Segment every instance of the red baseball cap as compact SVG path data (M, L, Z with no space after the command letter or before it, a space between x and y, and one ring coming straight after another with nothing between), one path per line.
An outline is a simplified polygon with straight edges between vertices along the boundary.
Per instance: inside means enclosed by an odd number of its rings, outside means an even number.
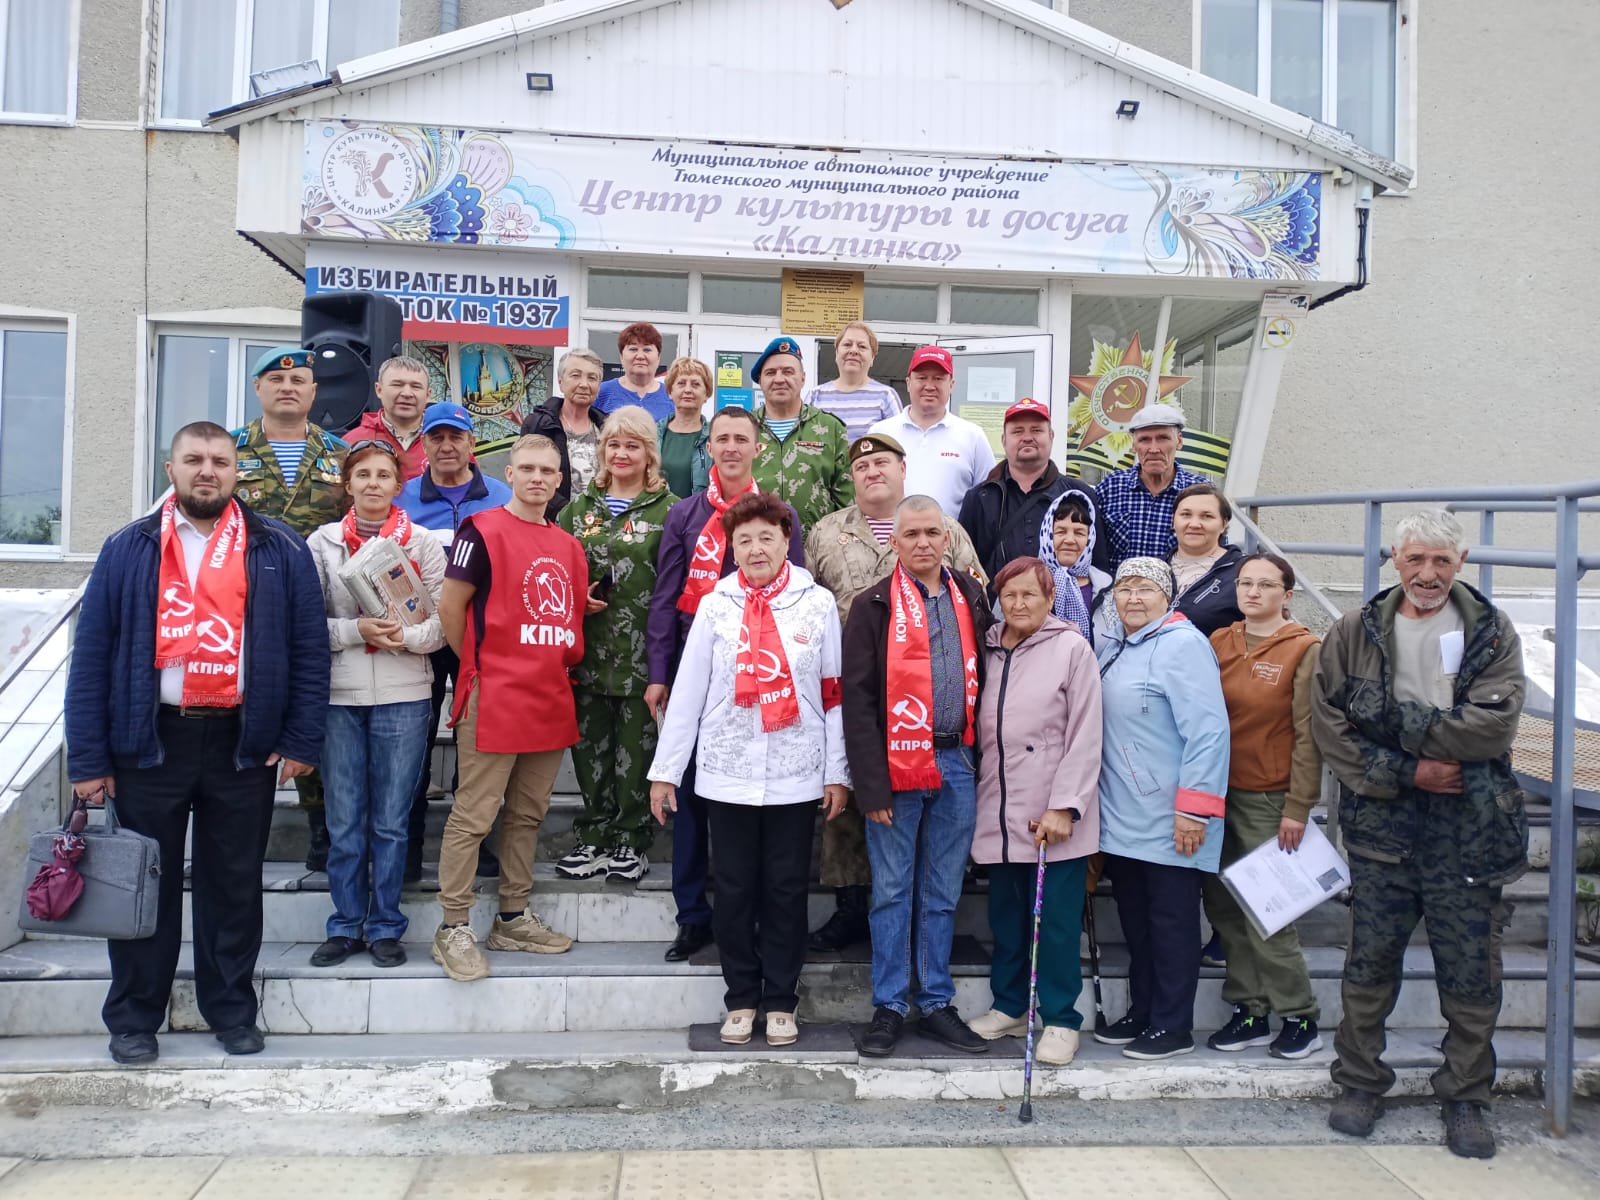
M1014 417L1023 416L1037 417L1049 421L1049 407L1031 397L1025 397L1006 409L1003 419L1003 423L1008 421Z
M930 345L918 348L912 356L908 369L908 374L922 366L930 363L938 366L948 374L953 375L953 360L949 351L942 347Z

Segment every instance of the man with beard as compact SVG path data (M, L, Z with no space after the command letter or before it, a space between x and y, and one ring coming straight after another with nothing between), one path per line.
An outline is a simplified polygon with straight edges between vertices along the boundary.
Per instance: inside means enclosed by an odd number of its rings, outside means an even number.
M720 579L736 569L731 548L722 525L722 516L740 497L760 490L751 473L760 445L761 426L749 410L732 406L718 411L710 422L708 444L713 463L707 488L675 503L668 514L662 534L647 626L648 685L643 696L653 720L663 719L677 665L700 602ZM679 932L664 956L668 962L684 961L713 940L707 885L709 866L708 808L695 792L693 759L677 789L677 806L673 819L672 882ZM804 566L801 521L793 517L788 557L796 566Z
M806 375L796 341L781 335L770 343L754 365L752 375L761 387L764 403L755 410L762 443L752 471L757 486L789 502L807 531L821 518L850 504L854 496L847 455L849 438L842 420L802 400Z
M120 824L158 840L162 861L156 931L148 938L108 942L112 980L102 1012L115 1062L150 1062L158 1056L156 1031L165 1022L182 939L185 838L193 810L192 900L195 990L199 1011L229 1054L251 1054L263 1049L253 977L262 939L262 870L276 787L309 772L321 754L330 672L329 646L317 572L305 542L283 523L254 513L234 497L238 474L233 435L211 422L194 422L175 434L166 470L174 489L159 510L126 526L106 541L87 584L72 654L64 710L69 776L75 796L87 802L113 801Z
M1340 822L1352 876L1352 931L1342 983L1342 1013L1331 1076L1342 1087L1328 1120L1339 1133L1369 1136L1396 1073L1383 1061L1386 1021L1399 998L1405 949L1419 920L1425 920L1440 1008L1447 1024L1442 1065L1432 1075L1450 1150L1463 1157L1491 1158L1496 1146L1485 1116L1497 1065L1492 1040L1502 1000L1500 942L1509 913L1501 889L1527 869L1527 818L1509 760L1525 692L1520 642L1511 618L1457 577L1468 553L1462 526L1441 509L1407 516L1396 527L1392 553L1401 581L1337 621L1323 642L1314 676L1311 717L1314 740L1341 783Z

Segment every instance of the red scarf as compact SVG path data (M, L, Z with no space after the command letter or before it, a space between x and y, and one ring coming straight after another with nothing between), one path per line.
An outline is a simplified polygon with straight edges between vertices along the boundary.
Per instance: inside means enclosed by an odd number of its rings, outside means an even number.
M190 582L183 547L175 527L177 505L175 496L168 496L161 509L155 668L184 666L181 703L185 706L233 707L242 702L238 686L247 589L245 558L247 536L242 507L232 501L213 529L200 558L193 587Z
M887 747L891 787L895 792L938 788L942 783L935 759L933 741L933 698L930 639L925 604L913 578L898 563L894 569L890 591L892 614L886 661ZM972 745L978 687L976 642L973 621L967 600L950 572L945 570L943 583L949 592L957 618L965 678L965 728L962 744Z
M390 511L377 536L391 539L401 546L408 545L412 532L412 524L407 512L396 505L391 504ZM358 531L354 506L347 512L341 522L341 532L344 543L350 555L356 553L367 539ZM365 653L370 655L377 653L377 648L368 643L365 647ZM387 614L368 614L380 617Z
M744 613L736 659L734 700L740 708L760 704L763 731L770 734L788 727L800 720L800 709L789 664L769 601L781 593L790 581L790 564L786 559L777 577L758 589L747 582L741 569L737 579L745 594Z
M724 498L718 468L713 465L705 494L714 511L700 531L689 563L685 587L675 606L681 611L695 614L704 596L710 592L722 575L722 564L726 554L727 536L722 524L722 516L733 503L747 495L755 494L759 491L752 477L739 494L730 498Z
M412 532L412 524L407 512L393 503L378 536L391 539L402 546L408 545ZM342 519L341 530L344 543L350 554L356 553L367 539L358 532L355 510L353 506Z

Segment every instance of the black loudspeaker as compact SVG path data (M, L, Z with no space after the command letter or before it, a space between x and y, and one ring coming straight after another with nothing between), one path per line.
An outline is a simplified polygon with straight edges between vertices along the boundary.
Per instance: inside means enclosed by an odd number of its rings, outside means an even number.
M379 407L374 387L380 365L402 351L402 308L393 298L372 292L327 292L307 297L302 304L302 345L314 353L313 372L318 388L309 419L325 429L341 435L357 423L365 411Z

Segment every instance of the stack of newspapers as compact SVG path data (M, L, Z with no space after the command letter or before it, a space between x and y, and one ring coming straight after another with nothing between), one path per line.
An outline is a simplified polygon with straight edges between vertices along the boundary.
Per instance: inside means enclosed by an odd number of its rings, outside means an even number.
M375 537L368 540L339 570L338 575L365 615L395 619L408 626L421 624L435 613L435 605L410 559L396 542L386 537Z

